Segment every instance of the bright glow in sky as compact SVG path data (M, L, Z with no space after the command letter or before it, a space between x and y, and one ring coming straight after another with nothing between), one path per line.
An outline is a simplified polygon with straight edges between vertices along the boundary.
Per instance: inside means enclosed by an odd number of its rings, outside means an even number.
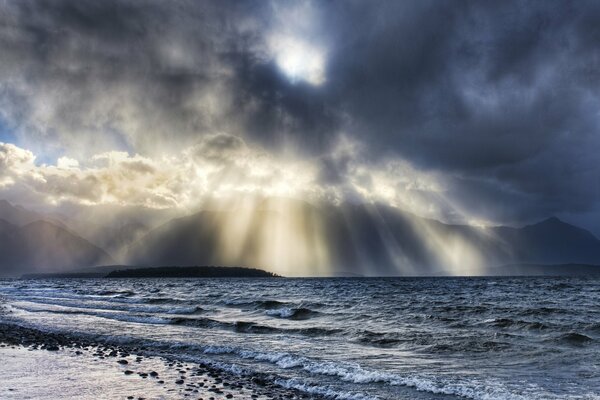
M303 80L314 86L319 86L325 82L325 52L317 46L302 40L289 36L284 36L274 35L270 41L270 46L277 64L284 74L294 83Z

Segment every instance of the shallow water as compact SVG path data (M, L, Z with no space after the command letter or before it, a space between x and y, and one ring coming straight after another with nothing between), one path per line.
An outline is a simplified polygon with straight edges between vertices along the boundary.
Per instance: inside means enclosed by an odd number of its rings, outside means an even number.
M382 279L124 279L22 281L0 280L0 294L4 308L3 318L44 330L63 331L114 343L136 343L191 361L206 361L239 374L267 372L278 384L338 398L420 399L441 398L505 399L600 399L600 280L573 278L388 278Z

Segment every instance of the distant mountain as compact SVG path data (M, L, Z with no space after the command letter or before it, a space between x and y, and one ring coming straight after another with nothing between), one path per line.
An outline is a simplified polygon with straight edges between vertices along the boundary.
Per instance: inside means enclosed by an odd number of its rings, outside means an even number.
M0 275L11 275L32 272L68 271L76 268L113 263L112 259L106 252L80 237L59 226L47 221L40 220L29 223L21 227L12 224L4 220L0 220Z
M137 221L135 216L127 217L118 215L112 216L108 215L108 210L96 215L87 215L80 211L77 218L56 212L41 213L30 210L18 205L14 205L5 200L0 200L0 218L12 224L20 227L35 221L47 221L69 231L106 251L114 258L118 260L122 259L129 246L150 230L146 225ZM118 212L114 214L123 214Z
M92 236L93 241L109 253L119 260L123 259L125 256L129 246L134 243L146 234L151 229L145 225L139 222L128 222L119 226L106 228Z
M498 227L493 229L496 234L506 245L512 249L512 258L520 262L544 264L563 264L568 263L591 264L600 264L600 241L590 232L564 222L554 216L541 222L521 228Z
M534 264L541 267L528 268L536 274L543 273L543 266L553 264L579 264L600 265L600 241L589 232L554 218L523 227L480 227L446 224L414 215L396 208L379 204L316 204L287 199L270 199L254 204L253 208L230 210L215 208L172 220L152 229L132 218L117 218L105 226L65 217L59 222L48 215L36 213L0 200L0 274L9 270L21 273L66 272L92 266L119 263L135 266L244 265L261 268L286 276L371 276L462 275L503 274L515 274L515 265Z
M62 208L60 213L56 212L46 214L50 217L60 221L71 231L100 247L106 251L119 262L125 262L123 257L127 251L128 247L151 229L172 219L176 216L180 216L180 212L172 210L163 210L129 206L107 205L84 206L80 205L70 205Z
M137 222L107 223L104 225L70 218L66 220L66 224L71 232L77 232L78 235L101 248L111 255L117 262L122 262L127 252L130 245L139 239L151 229L144 224Z
M6 200L0 200L0 218L16 226L22 226L38 220L47 220L59 226L63 227L65 226L60 220L34 211L29 210L21 206L12 204Z
M521 228L501 227L480 228L471 226L446 224L414 215L389 206L362 204L321 205L315 206L302 202L286 200L275 205L266 203L259 205L252 211L203 211L186 217L175 219L151 231L132 246L127 260L130 264L153 265L250 265L268 269L284 275L340 275L357 274L366 276L459 274L464 275L498 274L498 266L520 263L545 264L600 264L600 241L589 232L554 218ZM233 236L226 226L233 224L239 227ZM293 232L288 232L285 227L293 225ZM275 256L263 255L271 251ZM280 267L287 262L287 269Z
M0 200L0 219L1 219L11 224L20 226L32 222L36 220L43 219L41 215L32 211L27 210L22 207L18 206L14 206L6 200Z
M0 276L3 276L3 270L5 274L10 272L17 271L20 266L21 258L25 252L24 244L22 242L20 235L17 233L19 228L0 218Z

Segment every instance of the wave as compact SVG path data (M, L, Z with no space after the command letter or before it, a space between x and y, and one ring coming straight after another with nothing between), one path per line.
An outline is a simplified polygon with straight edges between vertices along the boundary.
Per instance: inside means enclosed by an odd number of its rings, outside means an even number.
M342 400L378 400L380 397L366 395L361 393L353 393L339 390L329 387L309 384L299 379L274 379L274 383L279 386L289 389L295 389L310 395L318 395L329 399Z
M49 294L41 293L38 291L23 291L14 294L12 297L15 299L24 299L36 297L36 298L59 299L66 299L82 301L92 300L95 301L102 301L128 304L137 303L143 303L143 299L126 296L121 297L117 297L94 295L82 295L70 294L62 292L50 292Z
M192 306L190 307L177 307L171 308L165 313L169 314L196 314L201 313L205 311L202 307L198 306Z
M95 294L71 294L60 291L43 291L43 293L39 293L39 290L31 290L29 291L19 291L11 295L14 299L48 299L53 300L62 299L82 301L99 301L126 304L153 304L157 305L164 304L189 304L190 302L185 300L176 298L154 297L134 297L131 295L120 295L114 296ZM119 293L119 291L105 291L105 293ZM44 293L49 292L48 295Z
M405 340L399 338L396 333L386 332L375 332L366 330L358 337L357 341L362 344L372 345L373 346L386 348L387 347L391 347L400 343L404 342Z
M460 313L458 314L472 313L476 314L488 312L490 309L490 307L482 305L477 305L455 304L450 305L433 306L433 309L438 313Z
M101 296L117 296L130 297L135 295L136 293L132 291L126 290L127 291L111 290L102 290L100 291L91 293L91 294ZM89 294L90 293L79 291L76 292L79 293L83 295Z
M223 324L218 321L208 318L186 318L180 317L182 318L172 318L169 320L169 324L174 325L178 325L195 327L206 328L214 327L218 327Z
M600 332L600 322L594 322L596 323L592 323L585 325L585 329L588 330L598 332Z
M113 320L124 322L128 322L148 324L169 324L172 318L165 318L148 315L134 315L126 313L95 312L82 310L60 309L51 310L47 309L40 309L13 305L13 307L29 312L36 313L67 314L65 315L80 315L96 317Z
M159 298L155 297L153 298L144 298L143 297L142 302L150 304L180 304L188 302L185 300L173 298L165 298L161 297Z
M427 334L406 332L402 333L396 332L377 332L366 330L355 333L355 342L365 345L382 348L389 348L401 345L408 344L413 350L417 346L421 352L426 351L432 353L440 353L461 352L465 353L482 352L496 352L505 350L511 348L511 343L499 340L481 340L470 337L457 337L452 340L447 340ZM503 336L511 336L507 334Z
M543 330L549 327L541 322L516 320L508 318L494 318L492 319L484 320L483 323L485 325L502 328L512 328L534 330Z
M164 324L203 328L223 329L240 333L261 334L297 334L309 336L327 336L339 333L341 329L333 329L317 327L299 328L282 328L264 325L249 321L236 321L232 322L206 318L167 317L147 314L129 314L133 310L129 309L123 311L117 310L113 313L103 311L97 308L79 308L57 305L60 309L37 308L18 304L13 304L12 306L27 312L77 315L82 315L127 322L164 325ZM169 310L161 310L161 314L192 314L204 312L201 307L188 307L184 308L176 308Z
M242 333L272 333L277 331L277 328L260 325L250 322L243 321L231 322L221 321L209 318L171 318L168 324L201 328L215 328L229 330Z
M403 386L415 388L416 390L435 394L452 395L466 398L487 400L498 399L523 400L527 397L518 394L510 393L500 384L484 386L479 382L466 381L458 382L447 382L435 380L430 378L416 375L404 376L386 372L376 371L366 369L357 364L349 364L310 359L305 357L282 352L265 353L225 346L209 346L204 350L204 354L228 354L237 356L241 358L270 363L284 369L299 368L311 374L335 377L343 381L358 384L386 384L394 386ZM299 389L304 387L310 390L309 386L297 380L292 380L290 384ZM356 399L368 398L363 395L357 394Z
M551 307L539 307L537 308L531 308L525 309L519 312L520 315L527 316L546 316L552 314L565 314L570 311L564 309Z
M585 335L577 332L570 332L560 336L556 338L557 341L574 345L583 345L594 340L590 337Z
M102 310L145 313L168 314L197 314L203 312L203 308L199 306L177 307L164 307L156 306L136 305L129 303L124 304L120 303L100 301L94 300L87 303L75 302L75 299L66 299L60 298L56 299L50 298L28 297L24 297L19 300L39 304L43 304L80 309Z
M306 320L316 316L320 315L320 313L307 308L293 308L283 307L285 308L270 309L265 311L266 314L270 316L279 318L295 320Z
M569 283L563 282L552 285L549 289L552 290L571 289L575 287L575 286Z
M434 344L426 347L426 351L433 353L486 353L503 351L511 348L511 344L503 341L493 340L454 340L443 343Z
M249 321L234 321L236 322L221 321L209 318L186 318L183 317L171 319L170 324L175 325L180 325L203 328L216 328L234 331L239 333L262 334L297 334L309 336L325 336L334 335L342 331L338 329L334 329L318 327L300 328L283 328L264 325Z
M288 306L293 306L293 303L284 302L276 300L248 300L250 301L242 300L227 300L222 303L226 306L236 308L241 308L262 309L269 310L276 309Z

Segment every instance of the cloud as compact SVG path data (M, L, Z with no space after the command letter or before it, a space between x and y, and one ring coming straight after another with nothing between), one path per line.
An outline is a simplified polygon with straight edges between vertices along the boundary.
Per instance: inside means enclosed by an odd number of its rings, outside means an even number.
M115 151L99 153L86 160L78 160L62 157L54 164L35 164L36 158L32 152L10 144L0 143L0 178L3 194L10 196L10 191L28 192L27 198L40 204L60 204L64 202L77 204L94 205L110 204L156 208L193 209L199 204L212 198L225 198L241 193L264 196L295 195L309 191L312 179L311 168L301 161L293 162L281 160L259 149L248 147L241 138L230 135L220 134L206 137L176 156L163 156L152 158Z
M32 152L10 144L0 143L3 185L0 189L0 195L9 198L15 193L28 198L29 202L39 207L65 204L139 206L158 209L191 210L202 204L226 203L243 197L260 198L289 197L319 203L323 202L339 204L348 201L371 202L384 202L428 217L443 218L446 204L440 203L438 197L446 191L438 175L417 170L407 163L395 158L386 159L375 165L366 162L364 150L347 138L340 138L334 152L328 158L297 159L283 158L262 148L248 145L239 137L222 133L203 138L191 147L182 150L179 155L151 158L116 151L100 153L86 160L61 158L54 164L35 164L36 158Z
M505 222L534 218L567 210L595 208L598 198L597 179L600 169L591 159L600 145L598 112L600 76L597 68L600 50L589 38L598 36L599 30L587 22L600 12L598 5L585 2L575 4L506 2L498 4L471 2L457 4L384 2L379 8L356 2L346 8L334 2L326 12L336 16L336 43L344 43L330 59L332 74L329 83L334 86L345 109L352 117L357 139L371 145L375 156L392 151L418 168L444 172L456 207L465 209L477 199L485 199L481 207L476 207L481 216Z
M0 119L13 128L20 149L53 167L32 166L32 159L16 169L32 168L53 185L37 187L59 196L92 202L117 201L129 195L135 204L169 207L192 202L198 191L222 193L218 178L247 191L271 189L273 193L302 192L306 195L338 201L372 197L450 220L484 220L515 223L556 214L593 216L600 230L598 177L600 60L600 8L596 2L476 2L442 3L431 1L396 2L326 1L275 2L261 1L101 1L21 1L0 4ZM188 190L182 170L194 177L198 189ZM18 177L0 172L5 185ZM76 183L61 182L67 173L77 177ZM148 189L124 189L145 184ZM340 136L353 145L340 144Z
M170 4L156 1L142 3L110 0L100 3L87 1L73 2L60 0L52 3L29 1L3 4L0 44L3 49L3 61L0 66L0 102L3 106L2 117L14 123L21 143L46 154L88 156L91 149L106 151L117 150L157 154L193 144L199 136L225 131L252 138L266 145L276 139L280 145L308 126L321 126L307 121L314 112L313 101L292 93L291 86L278 72L262 30L271 12L267 2L213 2L193 3L180 0ZM311 66L310 79L316 79L317 74ZM283 96L278 91L286 87L289 93Z
M32 152L20 148L12 144L0 142L0 188L14 184L16 179L18 179L20 175L28 171L33 165L35 158Z
M70 202L80 204L117 204L140 205L150 207L165 207L177 204L173 197L177 175L174 171L167 168L156 169L154 161L136 155L132 156L118 152L103 153L95 156L89 161L84 163L72 159L60 158L55 165L36 165L33 153L10 144L0 143L3 189L10 198L10 191L16 191L22 195L27 192L28 201L40 204L58 204L64 202Z

